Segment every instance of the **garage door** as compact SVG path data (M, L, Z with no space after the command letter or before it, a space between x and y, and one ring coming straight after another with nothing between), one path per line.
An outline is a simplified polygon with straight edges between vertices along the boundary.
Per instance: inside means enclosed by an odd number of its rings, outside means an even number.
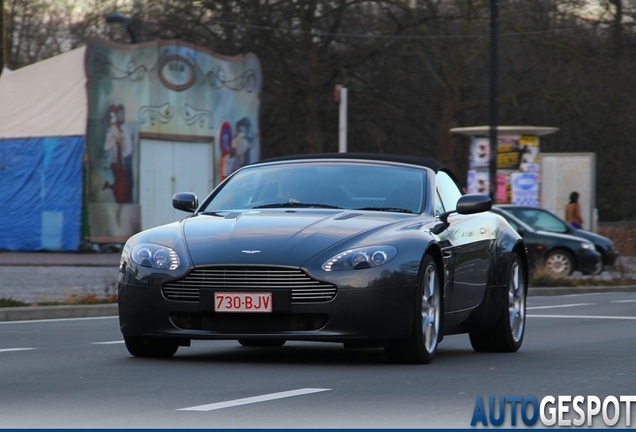
M203 142L184 142L149 139L142 138L140 144L140 167L139 176L140 182L141 228L145 229L182 219L187 213L172 208L172 198L175 193L188 191L196 193L201 201L209 193L213 184L212 151L212 144Z

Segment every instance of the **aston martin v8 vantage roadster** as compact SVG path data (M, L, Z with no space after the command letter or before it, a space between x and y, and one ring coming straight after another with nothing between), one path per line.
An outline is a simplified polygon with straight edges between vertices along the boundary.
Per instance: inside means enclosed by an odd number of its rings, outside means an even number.
M129 238L122 251L118 288L120 327L129 353L139 357L170 357L193 340L232 339L245 346L280 347L288 341L316 341L339 342L350 348L383 347L389 361L399 363L430 363L445 335L468 333L473 348L478 351L516 352L524 338L528 269L527 250L519 234L499 215L490 212L491 199L483 195L464 195L453 174L435 160L375 154L326 154L278 158L252 164L235 171L199 203L196 194L185 192L173 196L173 207L190 213L179 221L143 231Z

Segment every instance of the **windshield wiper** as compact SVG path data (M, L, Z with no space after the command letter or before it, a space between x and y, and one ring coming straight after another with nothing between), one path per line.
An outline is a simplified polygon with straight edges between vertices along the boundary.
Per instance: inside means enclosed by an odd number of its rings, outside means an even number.
M381 211L394 212L407 213L413 213L413 211L406 209L402 208L390 207L366 207L362 208L359 208L355 210L360 210Z
M273 208L289 207L308 208L317 208L338 209L342 208L337 206L327 204L315 203L290 202L282 202L280 203L271 203L257 206L253 207L254 209Z

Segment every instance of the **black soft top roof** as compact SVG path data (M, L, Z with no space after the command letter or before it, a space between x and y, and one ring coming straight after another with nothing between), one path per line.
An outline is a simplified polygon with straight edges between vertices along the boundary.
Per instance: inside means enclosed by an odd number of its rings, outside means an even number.
M340 159L363 160L370 160L403 163L422 166L429 168L437 172L445 167L441 163L433 159L420 157L375 153L318 153L316 154L306 154L271 158L254 163L256 164L283 161L321 159Z

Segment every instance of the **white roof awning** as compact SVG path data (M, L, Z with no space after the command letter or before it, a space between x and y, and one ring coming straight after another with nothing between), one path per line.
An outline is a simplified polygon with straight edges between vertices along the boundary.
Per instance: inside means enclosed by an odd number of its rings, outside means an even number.
M84 65L85 47L81 47L4 74L0 78L0 113L0 138L15 138L85 135L88 111L85 69Z

